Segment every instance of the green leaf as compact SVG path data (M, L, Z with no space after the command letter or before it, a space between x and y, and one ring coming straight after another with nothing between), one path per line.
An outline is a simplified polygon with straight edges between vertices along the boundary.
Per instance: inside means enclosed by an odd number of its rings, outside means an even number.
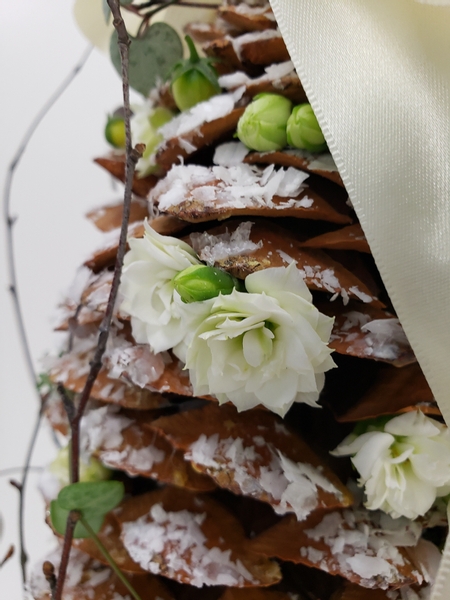
M70 511L61 507L56 499L50 503L50 516L52 525L56 532L64 536L66 531L67 521ZM104 519L104 514L95 513L91 513L88 511L83 511L83 516L95 533L99 532L102 526ZM75 527L74 532L74 538L89 538L90 534L82 524L81 522L78 522Z
M183 50L181 39L175 30L165 23L158 22L153 24L148 28L143 37L131 39L129 59L129 76L130 86L137 91L146 96L159 80L164 80L174 64L182 58ZM117 31L111 36L110 51L111 59L117 71L121 75L121 66L120 53L117 41Z
M102 0L102 8L104 17L107 24L109 23L111 16L111 11L109 6L107 2L107 0Z
M85 518L88 513L100 514L104 515L118 505L122 499L124 494L124 487L122 482L116 481L96 481L92 482L80 482L69 485L63 488L59 493L57 500L60 507L67 510L80 510Z

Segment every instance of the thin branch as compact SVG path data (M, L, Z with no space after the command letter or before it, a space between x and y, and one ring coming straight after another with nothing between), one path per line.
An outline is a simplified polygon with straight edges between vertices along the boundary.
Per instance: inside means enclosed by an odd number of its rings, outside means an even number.
M43 414L45 409L47 397L42 399L41 406L37 415L30 440L28 446L22 473L19 492L19 531L20 553L20 563L21 567L23 584L25 585L27 579L26 566L28 559L25 542L25 527L24 523L25 517L25 494L31 460L38 435Z
M0 470L0 477L7 476L8 476L18 471L23 471L23 466L18 466L14 467L7 468ZM34 472L32 471L41 472L43 469L43 467L37 466L29 466L28 469L29 472Z
M15 172L26 149L34 133L49 111L82 69L92 50L90 46L84 53L73 69L43 106L31 123L9 165L5 182L3 201L4 213L4 220L6 227L6 239L9 282L9 290L12 296L19 334L29 376L32 382L36 388L37 382L24 322L23 314L18 291L17 278L14 249L13 229L16 219L10 212L12 186Z
M131 584L122 572L113 558L89 524L81 515L80 520L83 525L112 569L116 575L128 590L131 594L135 600L141 600L141 598L135 590Z
M4 219L6 230L7 261L9 282L9 290L11 294L19 332L19 336L28 374L34 387L37 391L40 406L38 415L27 452L20 484L14 486L19 490L19 522L20 560L23 584L26 584L26 564L28 559L25 545L24 522L25 492L30 462L38 432L42 415L43 405L43 400L38 390L38 383L34 368L28 337L26 331L21 303L18 289L13 230L17 219L11 215L11 200L12 186L15 173L34 133L52 107L72 82L85 64L93 48L89 47L83 54L70 73L62 82L40 110L28 128L20 144L9 165L5 182L3 201Z
M43 574L49 585L51 593L52 599L56 591L57 580L55 574L55 569L53 564L49 561L44 561L42 568Z
M153 7L154 6L163 5L161 6L162 10L171 4L177 4L182 7L200 8L213 9L218 9L221 4L211 4L203 2L193 2L180 0L176 0L173 2L167 1L165 2L161 1L149 0L149 1L137 5L133 5L136 9L140 10Z
M61 382L58 382L57 387L58 392L62 402L68 418L70 423L74 419L76 412L74 403L67 393L66 390Z
M108 339L121 277L123 260L126 248L134 171L138 161L146 147L140 143L133 149L131 142L130 118L131 114L129 95L129 79L128 75L129 63L129 50L130 40L123 20L121 16L119 0L107 0L109 6L113 16L113 24L117 32L122 66L122 77L124 116L126 136L126 152L125 183L123 213L119 244L116 259L112 284L105 315L99 329L98 341L87 379L75 414L70 421L71 433L71 483L79 482L80 435L80 422L91 394L92 389L102 366L102 359ZM53 600L61 600L64 586L75 524L73 523L75 511L71 511L68 518L56 588ZM77 519L80 514L76 513Z
M70 511L67 520L66 530L64 538L61 560L59 568L58 576L52 597L52 600L61 600L66 577L68 564L70 556L70 552L72 543L74 530L80 516L79 511Z
M0 568L2 568L14 554L14 552L15 550L13 545L11 545L8 550L6 554L2 560L0 562Z

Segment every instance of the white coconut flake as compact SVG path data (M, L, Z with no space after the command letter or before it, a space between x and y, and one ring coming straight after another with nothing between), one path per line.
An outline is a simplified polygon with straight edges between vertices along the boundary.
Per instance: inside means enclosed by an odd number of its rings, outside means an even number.
M209 206L218 208L225 207L241 208L252 207L268 207L281 210L290 207L302 207L301 200L294 199L306 188L304 182L308 178L307 174L292 167L275 170L274 165L270 165L263 170L252 165L240 164L228 167L217 165L211 168L194 165L175 165L169 172L155 187L150 194L150 201L158 204L162 212L187 200L195 198L204 203L205 207ZM285 198L283 202L275 204L272 200L274 195Z
M266 30L253 32L244 34L235 38L227 36L226 37L232 44L235 52L239 59L242 60L242 50L243 46L254 43L260 41L281 37L281 33L277 30L271 29Z
M213 235L206 232L200 233L194 233L190 235L191 244L201 260L212 266L219 261L233 256L250 254L262 246L262 241L255 243L250 240L250 233L253 222L244 222L239 225L234 232L230 234L227 229L224 234Z
M218 80L219 84L221 88L230 90L244 85L245 86L252 82L252 79L248 75L241 71L238 71L230 74L222 75Z
M397 567L405 565L405 559L396 546L401 545L406 540L412 543L416 542L421 533L421 526L404 519L397 523L391 519L385 520L386 515L376 511L369 514L363 510L345 510L326 514L320 523L313 528L305 531L306 535L313 541L325 543L330 549L333 561L336 561L344 576L349 577L355 574L361 578L360 585L370 588L380 587L386 590L391 584L400 584L403 578ZM418 574L420 583L422 577ZM304 551L300 549L302 556Z
M264 455L258 449L268 447L264 439L254 439L255 445L250 445L240 438L230 438L219 440L218 434L208 437L203 434L190 447L185 456L190 461L205 468L206 472L213 477L224 470L243 494L270 502L277 514L295 513L299 520L305 519L319 504L317 492L319 487L342 501L342 492L315 467L306 463L295 463L281 453L276 451L270 445L271 459L269 466Z
M370 303L374 298L366 293L361 291L357 286L353 286L349 288L349 292L356 296L358 299L365 303Z
M89 455L101 448L106 450L118 448L123 443L123 435L120 433L134 421L120 414L119 415L120 407L112 405L108 405L98 408L89 410L82 418L80 427L81 431L81 447L83 452Z
M170 578L180 580L180 575L189 577L191 586L200 587L207 585L223 585L240 587L246 582L256 583L251 574L239 560L233 561L231 557L231 550L223 550L217 547L209 548L206 544L206 539L201 526L206 517L206 513L195 513L185 510L174 512L166 512L161 504L156 504L151 508L150 513L132 522L122 523L122 539L125 547L132 558L143 568L155 574L163 573Z
M381 319L373 320L362 325L361 330L367 333L365 340L370 347L366 350L371 356L388 360L395 360L400 356L401 348L405 346L409 346L409 343L397 317L388 319Z
M224 143L216 147L213 159L214 164L227 167L230 166L234 166L242 163L245 156L249 153L249 149L240 141L233 141Z
M222 94L213 97L204 102L199 103L187 111L185 111L161 127L158 130L165 140L182 136L184 134L194 130L204 124L223 117L232 112L235 105L235 96L232 94Z

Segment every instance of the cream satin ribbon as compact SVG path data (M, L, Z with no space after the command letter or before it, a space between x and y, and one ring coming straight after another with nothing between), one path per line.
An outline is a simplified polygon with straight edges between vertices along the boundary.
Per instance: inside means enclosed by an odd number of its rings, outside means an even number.
M379 270L396 310L446 421L450 426L450 8L445 0L433 0L420 3L410 0L271 0L272 7L291 56L326 138L370 245ZM448 600L450 596L450 544L448 540L431 600Z

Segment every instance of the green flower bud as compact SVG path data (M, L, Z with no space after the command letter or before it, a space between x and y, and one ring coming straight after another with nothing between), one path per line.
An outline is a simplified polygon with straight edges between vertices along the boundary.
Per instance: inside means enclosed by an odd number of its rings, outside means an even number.
M245 110L238 123L237 130L237 136L248 148L262 152L279 150L287 145L286 127L291 111L292 105L291 101L284 97L276 94L264 93L256 96L252 102Z
M311 152L322 152L327 148L327 144L314 113L310 104L307 103L295 106L287 123L287 140L290 146L307 150Z
M109 144L115 148L119 148L121 149L125 148L126 143L125 126L124 119L120 117L108 117L108 119L104 133L105 137Z
M88 461L80 460L80 481L92 481L107 480L111 478L112 471L104 466L100 461L92 457L90 457ZM65 448L60 449L54 461L49 465L49 469L58 479L63 487L70 484L69 469L69 446L63 447Z
M237 280L225 271L216 268L203 265L193 265L180 272L173 278L173 282L175 289L185 303L198 302L217 297L220 293L224 295L230 294L239 284Z
M198 103L207 100L221 91L218 81L217 72L211 64L211 59L205 58L200 58L192 40L188 35L185 38L189 48L190 54L189 58L176 64L173 70L171 87L173 96L176 104L180 111L188 110Z

